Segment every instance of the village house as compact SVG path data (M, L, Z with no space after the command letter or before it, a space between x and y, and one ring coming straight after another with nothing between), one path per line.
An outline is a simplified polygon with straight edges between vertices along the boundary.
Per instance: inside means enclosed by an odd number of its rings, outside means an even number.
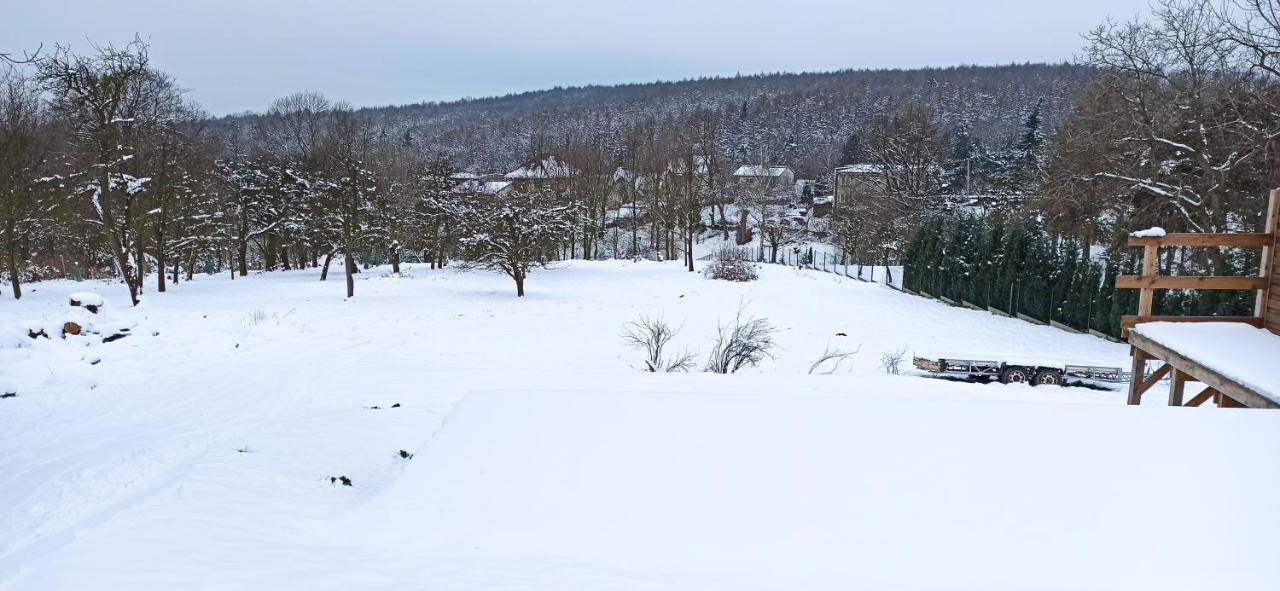
M735 185L741 189L766 190L780 192L789 192L794 190L795 182L795 176L793 170L787 166L744 165L736 169L733 175Z
M563 189L571 182L576 172L571 165L551 155L541 160L518 168L504 175L504 180L510 182L513 190L519 191L543 189Z
M859 196L873 195L882 192L884 184L883 177L884 167L878 164L858 163L838 167L834 169L833 180L833 196L831 206L834 209L842 203L847 203Z

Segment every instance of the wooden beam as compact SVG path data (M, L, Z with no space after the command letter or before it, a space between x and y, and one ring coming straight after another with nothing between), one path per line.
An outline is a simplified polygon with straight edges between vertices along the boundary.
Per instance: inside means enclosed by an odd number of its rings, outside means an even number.
M1130 388L1127 400L1127 405L1139 405L1141 402L1141 397L1144 390L1140 387L1145 375L1145 368L1146 362L1149 357L1147 353L1141 349L1135 346L1131 346L1131 353L1132 359Z
M1147 391L1157 383L1173 369L1171 365L1165 363L1154 371L1139 384L1139 399Z
M1197 407L1216 396L1217 392L1213 387L1207 387L1186 403L1185 406L1192 407Z
M1247 406L1224 394L1219 393L1216 402L1220 408L1247 408Z
M1160 237L1141 237L1129 236L1128 241L1128 246L1140 246L1173 247L1177 246L1196 247L1263 247L1271 244L1274 236L1270 233L1170 233Z
M1276 257L1275 238L1277 231L1277 226L1280 222L1280 189L1274 189L1270 192L1264 227L1264 232L1272 234L1272 239L1262 250L1259 276L1270 279L1275 265L1280 262L1280 257ZM1268 301L1269 283L1268 290L1258 293L1255 303L1255 315L1262 318L1266 318L1269 305Z
M1171 382L1168 401L1168 406L1182 406L1185 387L1188 375L1174 368L1171 378Z
M1144 277L1155 278L1157 269L1158 257L1158 247L1154 245L1147 245L1144 250L1143 266L1141 272ZM1142 288L1140 292L1138 314L1141 316L1148 316L1153 314L1153 301L1154 293L1152 289L1148 288ZM1117 277L1117 287L1120 286Z
M1139 331L1130 332L1129 340L1132 347L1143 352L1153 358L1161 360L1195 379L1245 405L1252 408L1267 408L1280 409L1280 403L1267 397L1180 353L1146 337ZM1131 400L1136 387L1141 374L1136 374L1131 383Z
M1151 322L1185 322L1189 323L1212 322L1232 322L1243 323L1260 328L1264 325L1264 319L1257 317L1231 316L1148 316L1126 315L1121 317L1122 337L1127 337L1129 330L1137 324Z
M1211 290L1265 290L1269 280L1265 277L1201 276L1116 276L1115 288L1148 290L1155 289L1188 289ZM1150 315L1150 311L1143 313L1140 300L1140 316Z

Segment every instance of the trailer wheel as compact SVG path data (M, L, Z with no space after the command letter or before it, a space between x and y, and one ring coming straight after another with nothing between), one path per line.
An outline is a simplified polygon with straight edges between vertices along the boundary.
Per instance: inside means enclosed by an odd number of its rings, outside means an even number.
M1061 385L1062 381L1062 375L1058 370L1049 368L1042 368L1034 374L1033 385Z
M1008 366L1001 372L999 380L1002 383L1008 384L1013 383L1027 383L1031 380L1031 376L1026 368L1015 366Z

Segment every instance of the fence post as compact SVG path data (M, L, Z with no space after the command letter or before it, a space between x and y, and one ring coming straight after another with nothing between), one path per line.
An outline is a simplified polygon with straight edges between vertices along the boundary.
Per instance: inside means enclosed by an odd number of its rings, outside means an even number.
M1142 276L1154 276L1157 270L1158 254L1158 246L1154 244L1149 244L1144 247L1144 252ZM1152 316L1154 289L1145 287L1140 290L1139 311L1139 316Z

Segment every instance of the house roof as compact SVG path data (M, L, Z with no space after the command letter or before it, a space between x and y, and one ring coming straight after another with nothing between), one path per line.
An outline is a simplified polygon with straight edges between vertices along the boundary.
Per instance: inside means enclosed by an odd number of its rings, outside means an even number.
M864 163L857 163L834 168L836 173L865 174L878 174L884 172L884 166L878 164Z
M751 177L761 177L765 176L774 177L778 177L791 170L788 166L776 166L764 167L760 165L744 165L735 170L732 176Z
M509 187L512 183L509 181L489 181L484 183L481 192L488 194L496 194Z
M497 194L511 185L512 181L489 181L467 180L454 187L453 192L463 194Z
M572 166L551 156L539 162L518 168L503 177L507 179L535 179L566 178L572 176L573 170Z

